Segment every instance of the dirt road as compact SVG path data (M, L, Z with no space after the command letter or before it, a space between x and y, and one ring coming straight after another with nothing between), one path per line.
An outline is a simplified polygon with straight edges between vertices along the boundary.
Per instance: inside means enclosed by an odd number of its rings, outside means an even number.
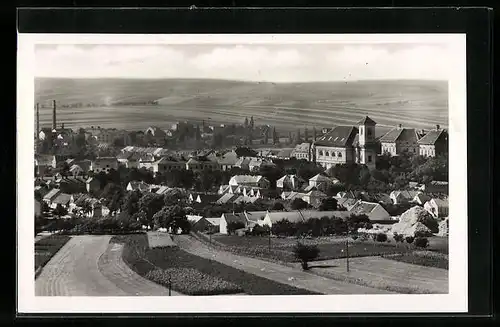
M255 275L300 288L324 294L389 294L389 292L367 287L357 285L345 282L337 281L324 277L304 272L300 269L281 265L274 263L257 259L237 255L227 252L214 249L209 247L203 243L188 235L176 235L173 240L178 244L180 248L192 254L205 258L210 259Z
M121 256L123 245L109 243L111 236L75 236L49 261L35 282L35 296L168 296L168 289L141 277L129 268L123 261ZM171 295L181 295L172 291Z

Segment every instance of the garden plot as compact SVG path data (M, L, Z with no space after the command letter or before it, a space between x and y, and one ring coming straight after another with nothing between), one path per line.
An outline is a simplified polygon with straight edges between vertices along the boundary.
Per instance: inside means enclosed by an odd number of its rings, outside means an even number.
M147 232L149 248L174 247L177 245L172 241L171 235L167 233L156 231L152 232Z

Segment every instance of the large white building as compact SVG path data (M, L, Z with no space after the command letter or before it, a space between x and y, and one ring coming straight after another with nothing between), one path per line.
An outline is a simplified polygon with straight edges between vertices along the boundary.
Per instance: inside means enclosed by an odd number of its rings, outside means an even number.
M376 122L367 116L353 126L337 126L314 142L313 145L313 151L316 162L326 169L328 169L338 164L354 163L363 164L370 168L375 168L376 157L377 153L377 144L375 136L375 130Z

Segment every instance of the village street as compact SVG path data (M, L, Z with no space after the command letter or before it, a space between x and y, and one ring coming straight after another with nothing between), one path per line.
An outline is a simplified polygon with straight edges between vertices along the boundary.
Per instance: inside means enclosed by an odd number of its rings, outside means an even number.
M111 236L75 236L62 247L43 269L40 275L35 282L35 296L168 296L168 289L143 278L130 269L122 260L123 244L109 244ZM180 295L172 291L171 295Z

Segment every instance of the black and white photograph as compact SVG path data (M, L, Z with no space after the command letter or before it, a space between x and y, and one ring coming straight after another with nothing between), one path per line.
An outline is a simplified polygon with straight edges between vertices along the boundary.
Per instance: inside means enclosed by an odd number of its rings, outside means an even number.
M24 167L17 184L24 192L18 215L19 286L26 308L40 312L71 310L79 312L139 310L159 312L308 311L344 312L389 310L467 310L467 229L465 65L465 35L430 34L188 35L19 35L19 91L18 164Z

